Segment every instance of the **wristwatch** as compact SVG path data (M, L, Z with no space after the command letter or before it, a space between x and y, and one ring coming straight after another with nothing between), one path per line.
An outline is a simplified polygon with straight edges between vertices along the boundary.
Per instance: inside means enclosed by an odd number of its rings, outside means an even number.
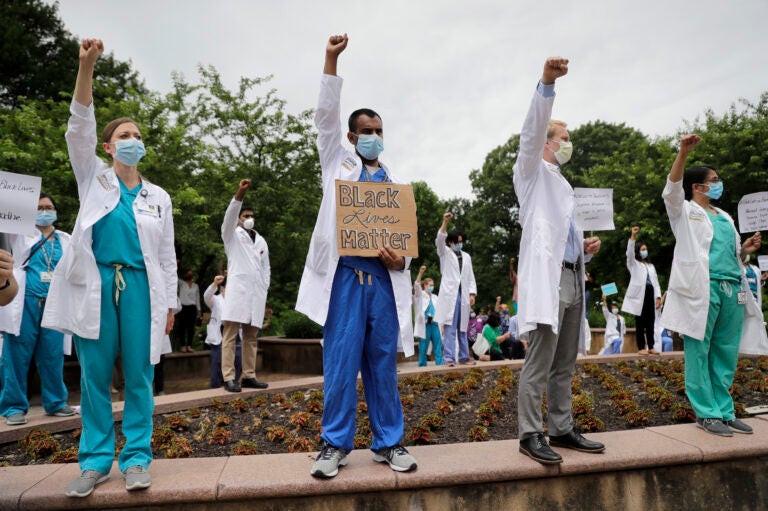
M2 290L8 288L10 285L11 284L10 279L6 279L6 283L1 286L0 285L0 290Z

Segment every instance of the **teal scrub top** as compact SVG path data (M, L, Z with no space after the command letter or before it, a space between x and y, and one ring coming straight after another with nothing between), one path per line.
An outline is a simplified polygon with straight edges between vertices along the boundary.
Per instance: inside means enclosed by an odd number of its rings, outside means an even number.
M50 287L50 282L43 282L41 278L41 272L52 272L58 262L63 254L61 245L58 233L54 232L54 235L35 252L30 259L26 267L26 284L25 295L40 298L46 298ZM41 236L33 248L44 241L45 237L41 232Z
M93 251L97 263L104 265L120 264L128 267L145 269L145 265L138 235L138 231L133 209L133 204L142 187L140 184L130 191L118 177L121 192L119 202L113 210L97 222L93 227Z
M742 274L736 256L736 245L734 229L728 219L723 215L714 215L707 211L714 229L714 233L709 255L710 278L714 280L723 280L739 282Z

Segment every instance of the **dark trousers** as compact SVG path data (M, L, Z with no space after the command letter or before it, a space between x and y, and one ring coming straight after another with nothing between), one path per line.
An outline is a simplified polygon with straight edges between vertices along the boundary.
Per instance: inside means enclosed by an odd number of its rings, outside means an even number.
M636 316L636 338L638 350L649 349L654 349L655 310L654 287L648 283L646 286L642 310L640 316Z
M180 311L176 314L177 340L180 346L191 346L193 342L195 331L195 326L197 315L197 310L195 305L183 305Z

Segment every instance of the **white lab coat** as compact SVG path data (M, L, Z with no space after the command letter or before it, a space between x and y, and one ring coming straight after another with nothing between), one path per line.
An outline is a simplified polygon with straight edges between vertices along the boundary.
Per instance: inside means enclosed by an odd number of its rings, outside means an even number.
M758 282L757 297L756 302L761 314L750 316L746 316L743 324L742 331L741 342L739 348L739 353L743 354L762 355L768 355L768 336L766 333L766 328L762 313L762 291L760 283L761 273L759 268L754 265L749 265L755 273Z
M574 206L574 193L572 187L560 173L558 167L543 160L542 156L546 139L547 125L550 119L554 97L545 98L537 90L534 95L521 132L518 156L513 168L513 182L520 206L519 218L522 228L518 273L519 292L518 301L518 328L521 335L537 328L537 324L551 325L553 333L558 334L559 288L563 260ZM581 316L579 352L584 353L584 303ZM577 242L583 247L583 231L576 230ZM582 255L579 260L582 264L590 259L591 255ZM579 278L584 296L584 278Z
M356 154L343 147L340 114L340 97L343 80L339 76L323 75L315 121L318 131L317 145L322 171L323 197L310 244L298 294L296 309L321 325L326 321L332 285L339 258L336 231L336 180L357 181L362 169L362 162ZM407 257L404 271L389 270L400 328L399 333L398 348L406 357L414 355L414 344L411 306L412 302L410 276L408 270L411 258ZM393 183L402 183L385 165L381 164Z
M626 320L622 317L621 327L618 326L618 318L614 314L610 312L606 306L602 306L602 311L606 321L606 324L604 338L604 347L600 350L599 354L603 354L605 350L611 346L613 340L617 337L621 339L621 346L623 346L624 338L626 334Z
M414 331L414 337L423 339L426 338L426 326L425 313L429 305L430 296L436 311L439 300L437 293L429 293L421 288L420 283L414 281L413 291Z
M627 260L627 267L630 273L630 281L623 301L621 311L637 316L641 316L645 293L647 277L650 275L651 282L654 290L654 308L655 306L655 299L661 298L661 292L658 277L655 268L653 264L638 261L635 257L635 240L629 239L628 241L626 254Z
M710 247L714 234L713 226L705 210L695 202L685 200L682 181L674 183L668 180L662 194L670 221L671 228L676 239L667 297L662 315L662 326L668 329L698 340L704 340L710 300L709 257ZM745 309L745 318L757 316L763 318L756 301L747 287L747 303ZM736 256L743 275L744 269L740 256L741 248L741 241L734 225L734 233L737 251ZM718 213L722 215L733 225L733 220L729 215L717 207ZM742 342L744 342L748 329L742 329Z
M35 229L34 233L29 235L9 235L8 240L14 255L14 276L18 285L18 293L12 302L5 306L0 308L0 332L19 336L23 314L26 285L26 271L20 266L28 257L32 248L41 240L41 234L39 230ZM62 250L62 257L68 250L70 243L70 235L65 232L56 230ZM71 355L72 335L64 335L63 348L65 355ZM0 335L0 354L2 347L2 335Z
M257 233L253 241L247 231L238 225L238 220L242 202L233 198L226 211L221 230L228 262L227 269L227 290L221 317L221 321L231 321L251 325L260 329L263 324L267 295L271 277L268 246L264 238Z
M210 285L205 291L203 297L205 303L211 310L209 321L207 327L207 334L205 342L210 345L220 345L222 341L221 322L221 315L225 297L220 294L215 294L217 289L216 285Z
M440 324L451 324L454 318L455 306L459 290L461 290L461 314L459 331L466 332L468 326L470 311L470 294L477 294L476 283L470 255L462 250L462 265L460 271L458 260L452 249L446 245L447 232L438 231L435 241L437 252L440 262L441 277L440 290L441 301L436 307L435 320Z
M101 279L92 248L92 226L113 210L120 200L120 185L114 170L95 154L97 138L93 104L86 107L73 100L70 108L71 114L66 135L69 154L79 191L80 208L71 239L71 245L55 269L42 322L43 326L90 339L98 339L100 330ZM142 177L141 189L133 205L139 240L147 272L151 313L151 340L149 358L151 364L159 363L161 353L171 352L170 338L165 333L168 311L177 305L177 272L171 199L165 191ZM158 215L139 213L139 207L145 204L157 207Z

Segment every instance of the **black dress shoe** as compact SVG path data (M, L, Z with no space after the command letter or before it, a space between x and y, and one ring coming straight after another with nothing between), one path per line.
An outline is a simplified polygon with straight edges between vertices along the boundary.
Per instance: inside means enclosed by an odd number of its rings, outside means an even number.
M255 378L242 378L241 383L242 387L251 388L264 389L268 388L268 384L260 381Z
M562 447L589 453L599 453L605 450L604 444L588 440L579 433L573 430L565 435L557 436L550 436L549 439L552 446Z
M551 449L542 433L538 434L520 441L519 451L537 462L547 465L562 464L562 457Z
M229 380L224 382L224 387L227 391L232 392L241 392L241 387L238 383L233 380Z

